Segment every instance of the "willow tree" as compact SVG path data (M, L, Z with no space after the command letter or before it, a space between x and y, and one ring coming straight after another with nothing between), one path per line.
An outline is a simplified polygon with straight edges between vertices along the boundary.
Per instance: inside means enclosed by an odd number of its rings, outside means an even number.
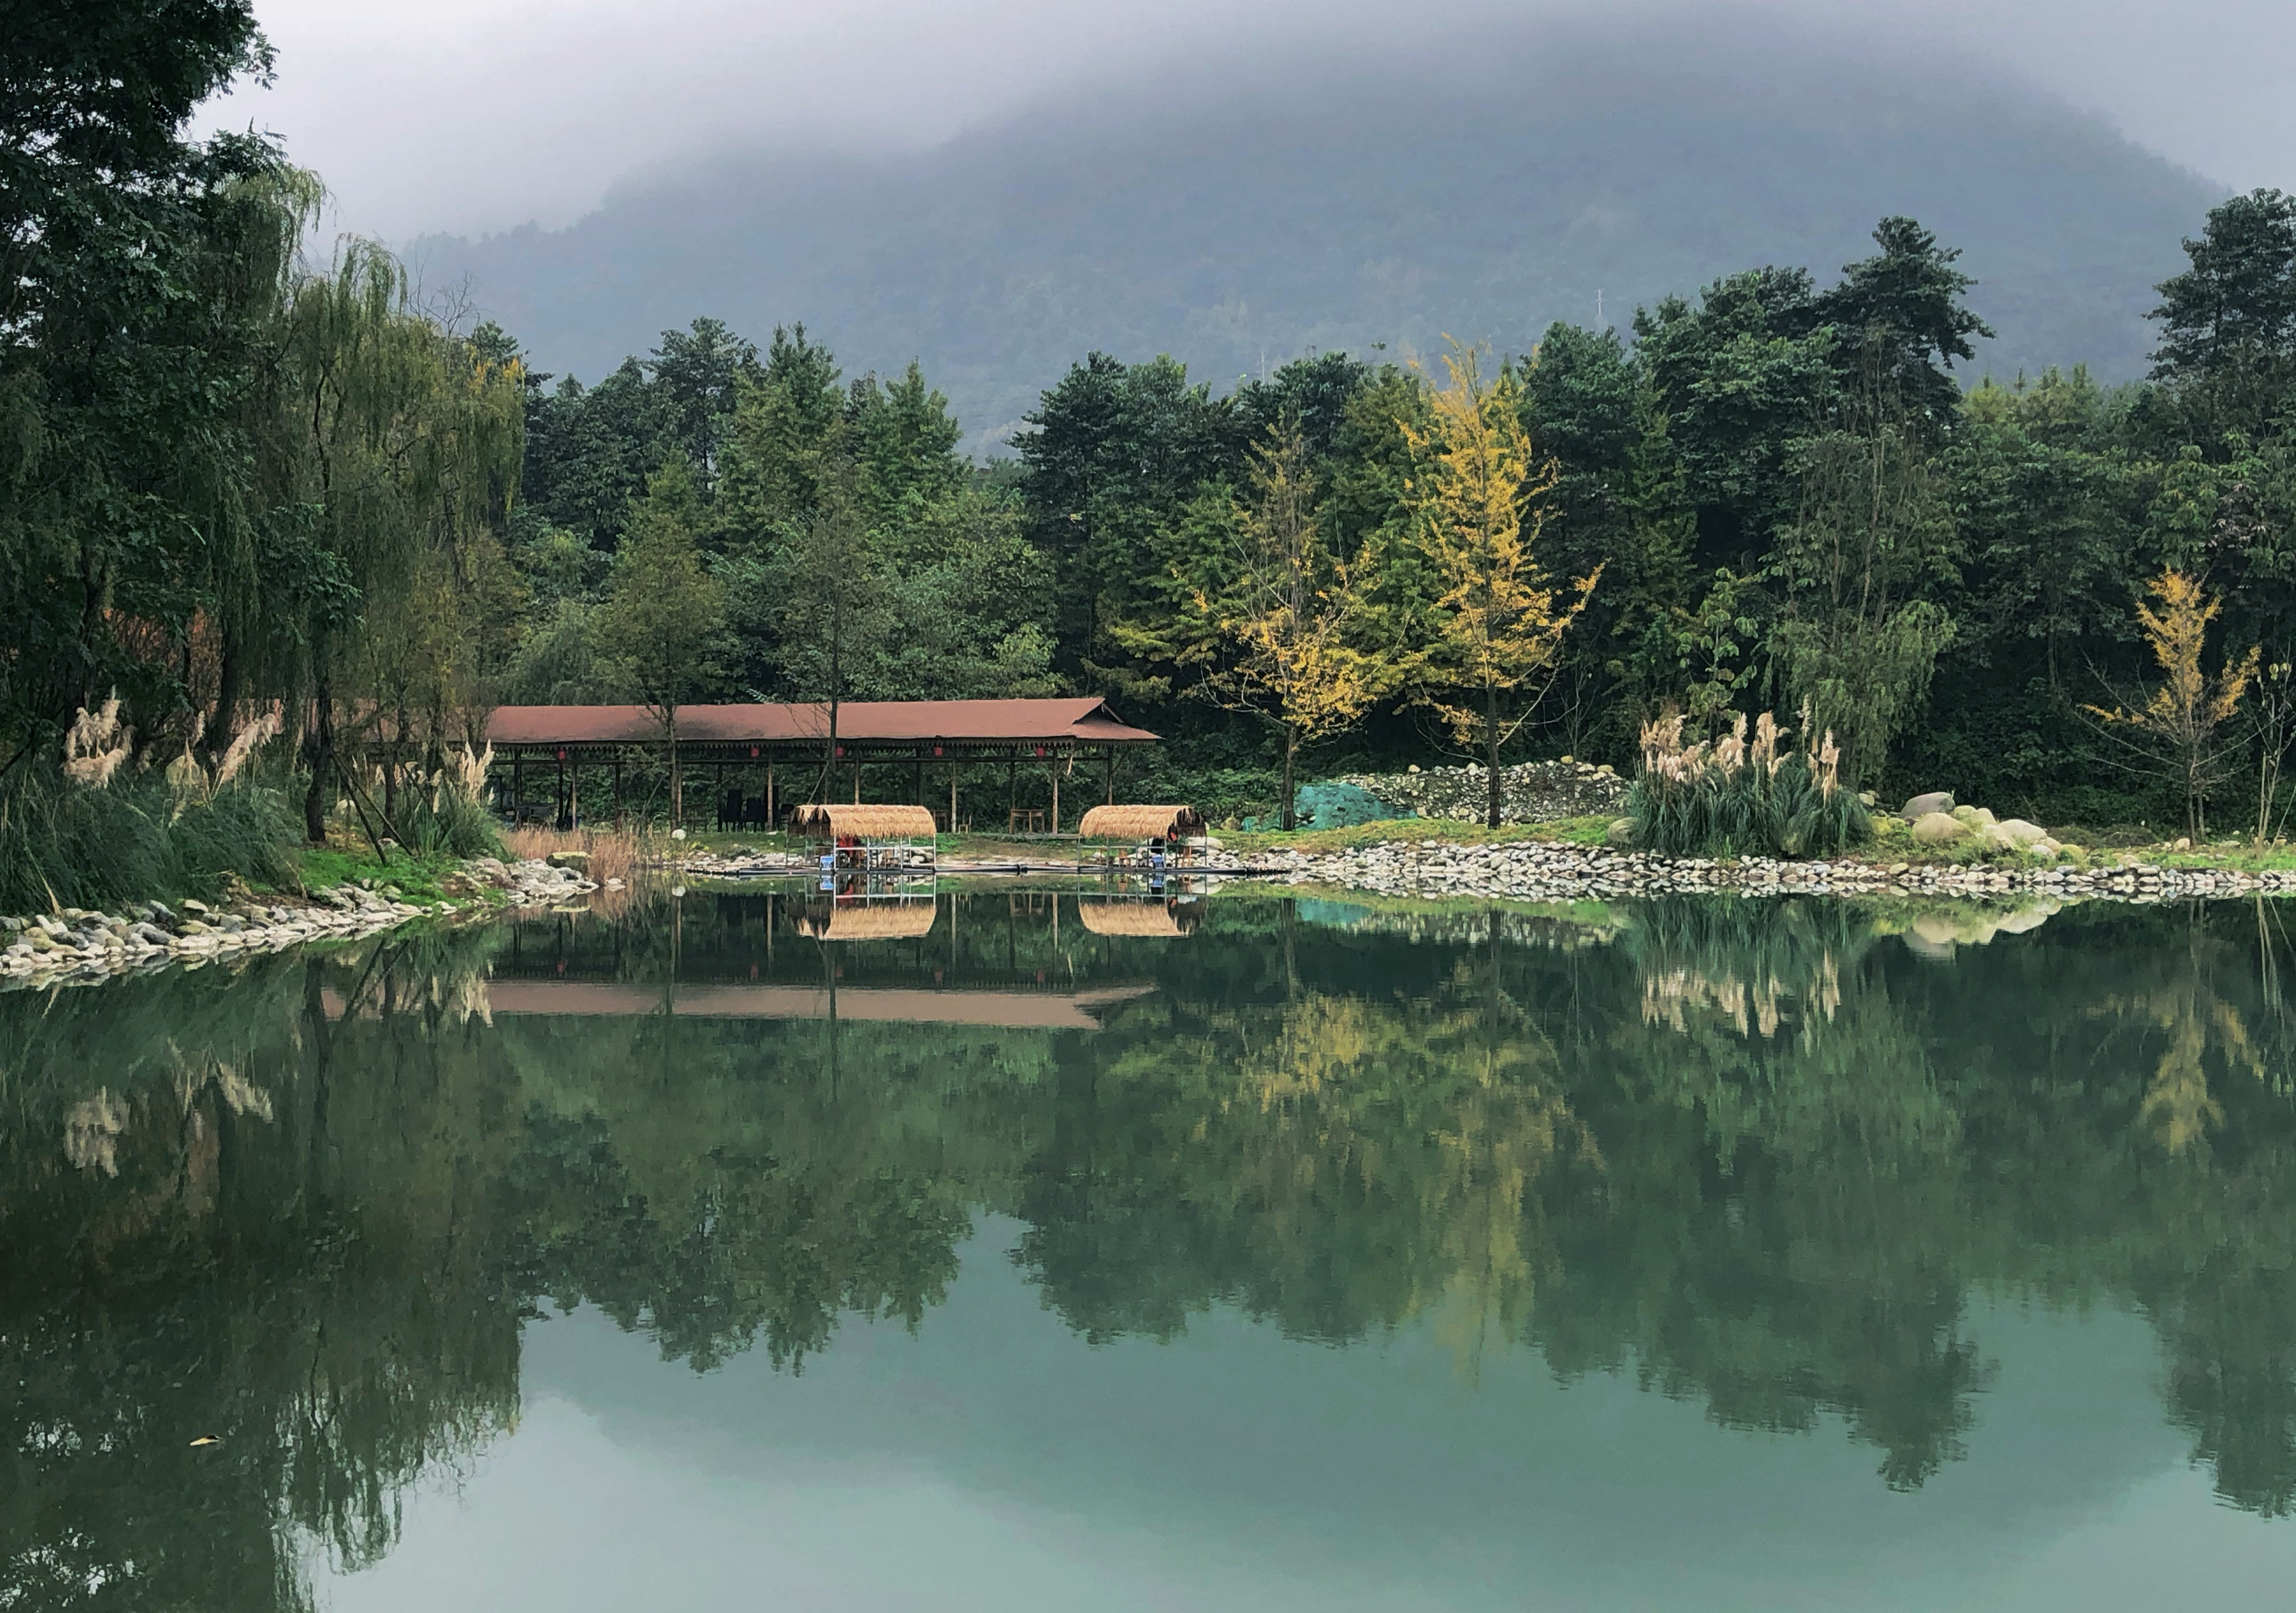
M339 769L336 742L338 678L356 651L367 618L414 587L426 555L462 561L483 547L515 481L523 446L523 381L518 361L494 363L414 307L405 268L376 243L351 241L328 271L297 282L280 320L278 381L265 467L273 506L296 519L301 564L265 583L264 612L300 638L313 715L304 748L312 775L305 806L307 835L324 839L326 803Z
M1397 422L1419 465L1406 488L1416 543L1436 585L1425 640L1402 668L1413 686L1413 701L1432 710L1461 744L1480 752L1488 771L1487 823L1496 828L1502 813L1501 752L1532 716L1553 673L1563 637L1600 578L1600 565L1562 594L1546 579L1535 550L1556 473L1553 461L1537 456L1521 420L1518 383L1510 370L1488 384L1479 374L1479 350L1455 347L1445 358L1446 385L1423 384L1428 422Z
M1892 356L1882 344L1868 340L1859 387L1845 402L1837 427L1796 445L1803 486L1798 516L1782 529L1762 576L1780 604L1769 635L1769 658L1793 704L1807 708L1805 739L1829 729L1840 737L1846 775L1856 784L1876 781L1896 734L1923 707L1938 659L1956 634L1952 617L1929 595L1953 577L1958 536L1944 479L1925 445L1926 417L1907 405L1888 367Z
M1282 826L1295 827L1295 766L1301 747L1351 728L1401 675L1398 662L1367 647L1369 561L1360 553L1351 561L1335 555L1324 535L1311 459L1297 419L1285 419L1251 452L1247 487L1216 513L1219 553L1202 558L1194 581L1182 574L1179 607L1170 622L1153 629L1111 628L1120 644L1199 674L1188 692L1225 709L1257 716L1277 729L1283 744Z
M649 480L647 497L633 506L631 526L616 561L609 596L599 614L597 632L618 679L636 694L662 727L668 757L672 824L682 823L682 770L678 751L677 711L717 675L717 657L725 626L725 589L705 569L694 536L701 511L693 472L682 454L674 454Z

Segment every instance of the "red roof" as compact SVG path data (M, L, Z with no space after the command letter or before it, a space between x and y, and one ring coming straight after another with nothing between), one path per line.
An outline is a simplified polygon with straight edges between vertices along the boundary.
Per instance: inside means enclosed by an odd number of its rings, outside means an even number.
M840 741L1147 742L1160 736L1123 725L1099 698L840 703L837 725ZM636 705L501 706L488 718L487 740L501 746L660 741L662 726L650 708ZM682 742L825 741L830 711L824 703L680 706L676 721Z

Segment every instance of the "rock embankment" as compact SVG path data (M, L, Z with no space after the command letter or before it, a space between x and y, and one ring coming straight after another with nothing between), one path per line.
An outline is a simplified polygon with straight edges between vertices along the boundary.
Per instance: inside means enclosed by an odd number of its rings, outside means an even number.
M481 857L455 878L472 896L466 902L414 903L387 880L314 889L304 901L276 902L251 897L216 905L188 899L172 907L154 900L117 915L67 906L51 913L0 919L0 986L46 986L280 950L313 941L356 939L421 918L447 916L487 906L478 894L482 887L499 889L511 908L561 904L597 888L578 872L534 862L509 864Z
M2296 872L2247 872L2134 864L2079 868L2066 864L2011 867L1771 860L1674 859L1651 853L1548 841L1461 845L1423 840L1386 842L1327 853L1271 853L1259 861L1258 871L1294 883L1332 886L1398 896L1473 896L1543 901L1731 892L1751 897L1789 895L1903 895L1986 900L2028 894L2065 898L2098 897L2134 902L2296 891Z
M1538 823L1573 817L1614 815L1622 809L1628 784L1610 767L1567 760L1525 763L1500 769L1503 823ZM1389 774L1348 776L1339 781L1363 789L1401 816L1414 814L1422 817L1480 823L1487 814L1488 775L1484 766L1472 765Z

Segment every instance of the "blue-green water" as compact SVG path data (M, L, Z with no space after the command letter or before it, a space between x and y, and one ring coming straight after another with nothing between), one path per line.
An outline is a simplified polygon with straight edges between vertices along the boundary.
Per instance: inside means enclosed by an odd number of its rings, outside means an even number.
M994 890L856 921L791 897L699 895L617 924L564 919L0 1003L0 1369L15 1387L0 1462L0 1608L2132 1608L2277 1605L2296 1584L2296 1026L2277 989L2291 948L2274 911L2244 905L1998 916L1731 901L1504 913L1231 897L1169 907Z

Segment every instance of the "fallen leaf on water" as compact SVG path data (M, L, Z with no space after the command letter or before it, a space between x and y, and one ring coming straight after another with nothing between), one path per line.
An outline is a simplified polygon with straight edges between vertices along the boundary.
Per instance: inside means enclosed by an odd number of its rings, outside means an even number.
M220 1437L209 1436L203 1436L191 1441L190 1445L193 1447L197 1447L216 1445L222 1443Z

